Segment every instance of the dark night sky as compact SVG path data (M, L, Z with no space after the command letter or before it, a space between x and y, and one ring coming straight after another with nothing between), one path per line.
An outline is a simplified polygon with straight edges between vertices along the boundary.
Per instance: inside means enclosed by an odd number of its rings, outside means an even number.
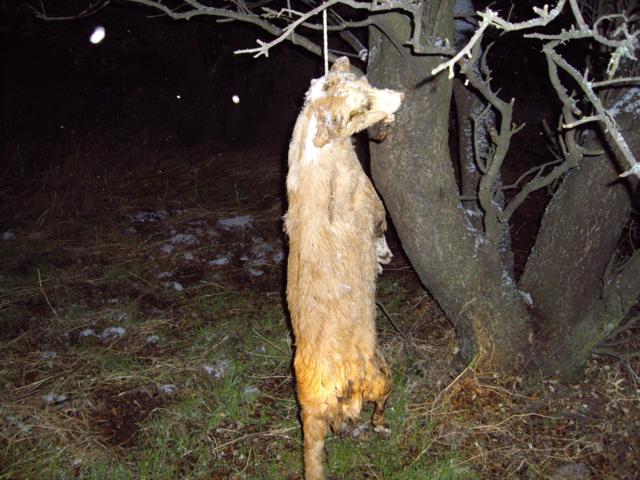
M242 24L218 24L213 17L200 17L184 22L161 18L152 11L123 3L113 4L86 18L63 21L41 21L27 5L4 2L3 49L3 88L2 129L5 134L3 149L11 149L9 144L34 145L33 141L65 143L95 135L110 137L119 144L147 137L152 139L156 148L200 145L211 143L228 147L270 144L281 150L285 148L310 79L322 75L322 60L284 42L272 50L268 58L255 59L248 55L234 55L233 50L255 46L255 38L270 39L269 34ZM514 115L515 120L536 124L548 112L549 100L536 73L545 71L536 45L511 42L498 42L492 51L495 85L501 87L504 98L522 98ZM28 172L32 168L45 168L50 159L48 155L39 154L18 165L12 163L3 175ZM65 2L64 9L55 11L45 3L48 15L70 15L85 8L85 1ZM105 28L106 37L97 45L90 43L90 36L99 25ZM513 18L529 15L533 2L519 2ZM335 37L331 46L343 50L349 48ZM366 31L359 36L366 42Z

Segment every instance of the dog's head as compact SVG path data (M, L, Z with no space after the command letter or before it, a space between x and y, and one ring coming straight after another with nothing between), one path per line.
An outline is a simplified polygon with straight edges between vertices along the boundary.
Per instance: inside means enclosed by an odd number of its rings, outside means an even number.
M403 93L386 89L376 89L369 84L365 77L359 77L349 72L349 61L347 57L341 57L334 64L328 74L321 78L312 82L312 86L307 95L307 108L311 108L316 120L316 130L313 142L316 147L321 147L334 140L348 137L381 121L388 123L394 121L394 114L399 108L404 97Z

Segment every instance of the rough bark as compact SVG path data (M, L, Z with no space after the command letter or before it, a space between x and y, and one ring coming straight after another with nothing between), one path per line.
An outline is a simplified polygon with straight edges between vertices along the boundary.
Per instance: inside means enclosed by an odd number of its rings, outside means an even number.
M451 81L444 75L426 79L430 71L442 59L431 57L414 57L403 45L407 39L410 25L406 17L399 14L389 14L378 17L378 23L384 34L376 28L371 29L369 77L373 84L403 90L407 95L404 106L396 115L396 121L384 142L371 146L373 176L401 239L403 247L424 284L439 303L456 328L460 340L461 356L467 360L479 353L484 364L500 369L512 369L527 352L528 312L508 273L503 268L497 246L490 244L467 227L458 193L448 147L448 126L451 95ZM435 24L430 34L432 38L451 38L453 0L441 1Z
M606 287L602 297L592 302L586 314L571 325L564 337L555 338L550 348L563 349L564 354L551 356L544 365L545 369L550 372L559 372L564 378L575 378L580 374L589 354L602 340L607 338L621 322L638 300L638 293L640 289L640 251L636 253Z
M607 268L616 254L617 246L631 207L630 182L620 180L610 151L606 151L600 157L583 159L578 167L568 173L550 202L542 222L540 230L520 283L521 288L531 294L540 320L539 345L539 363L545 373L558 373L564 377L572 377L579 373L590 351L620 323L637 299L640 291L640 275L635 277L628 272L638 269L637 260L631 262L614 278L607 278ZM640 136L631 129L626 129L628 144L638 147ZM631 126L631 117L620 117L621 125ZM602 146L593 136L589 146Z

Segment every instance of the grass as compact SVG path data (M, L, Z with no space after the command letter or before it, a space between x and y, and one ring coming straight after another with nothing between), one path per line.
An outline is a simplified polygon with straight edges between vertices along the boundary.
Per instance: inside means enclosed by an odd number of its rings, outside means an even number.
M301 434L291 372L292 341L280 294L222 288L217 282L207 283L206 276L179 292L165 287L155 272L173 269L173 256L153 269L149 267L147 247L111 231L102 245L92 244L90 256L79 239L66 243L65 248L35 238L31 246L42 251L28 262L21 252L29 244L10 244L2 253L8 272L0 281L3 288L2 329L21 328L19 333L8 334L0 346L7 357L0 374L5 389L0 414L4 421L0 478L169 479L179 478L298 479L301 471ZM335 478L471 478L470 470L457 464L459 453L452 451L434 460L428 455L415 456L429 444L430 432L406 418L409 391L404 376L399 374L388 418L395 432L387 441L372 436L365 441L330 437L327 443L328 473ZM407 294L397 283L382 287L392 312L399 307ZM164 308L150 307L145 299L162 300ZM55 394L58 401L45 400L46 394ZM121 334L105 334L121 327Z
M243 255L251 256L251 247L263 240L276 250L282 249L278 200L263 193L278 191L281 176L272 171L256 180L255 169L246 167L248 152L237 166L222 162L230 179L220 175L218 163L200 176L220 183L198 188L198 206L171 194L178 183L191 194L190 184L174 170L164 170L166 178L157 178L156 170L142 172L134 187L148 181L142 199L109 184L111 195L87 205L113 205L108 212L85 214L59 202L49 208L45 201L29 198L36 212L28 222L27 209L16 208L15 241L3 241L0 250L0 479L301 479L301 429L291 370L292 340L282 300L282 266L269 256L260 276L250 276ZM379 280L378 296L392 322L383 314L378 321L380 343L394 373L394 386L387 415L393 433L386 441L369 432L361 438L327 438L327 480L401 479L550 478L560 466L588 467L594 478L629 478L637 461L639 404L636 378L617 363L589 365L585 382L562 389L550 379L525 382L522 378L450 368L456 345L453 330L435 304L420 287L409 267L397 257ZM238 231L221 231L215 219L252 214L255 226ZM167 218L134 225L126 216L139 210L153 210L159 199ZM161 251L175 232L196 235L197 245L177 245L169 254ZM230 257L229 265L213 266L208 262L222 255ZM255 151L254 164L264 160L264 151ZM367 423L372 411L367 410L359 421ZM91 328L93 335L80 335Z

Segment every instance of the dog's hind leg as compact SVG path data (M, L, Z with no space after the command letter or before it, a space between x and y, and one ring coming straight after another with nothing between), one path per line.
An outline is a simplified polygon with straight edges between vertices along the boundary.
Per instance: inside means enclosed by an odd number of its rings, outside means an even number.
M381 364L377 370L375 378L373 383L372 396L371 400L375 403L375 407L372 420L375 432L386 438L390 436L391 431L384 417L386 404L391 388L391 378L389 369L381 358L377 361Z
M324 446L326 434L327 434L328 426L326 419L318 415L311 409L307 409L303 406L301 415L302 419L304 446L304 458L305 480L323 480Z

